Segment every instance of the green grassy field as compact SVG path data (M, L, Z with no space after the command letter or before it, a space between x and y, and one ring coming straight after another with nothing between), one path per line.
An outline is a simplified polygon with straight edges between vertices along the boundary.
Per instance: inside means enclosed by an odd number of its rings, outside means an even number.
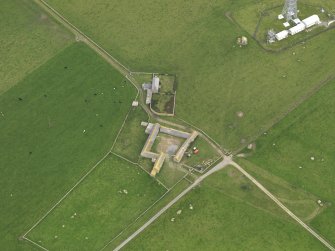
M326 250L320 243L288 218L280 209L236 170L231 166L213 176L209 177L206 181L171 208L157 221L125 247L125 250ZM178 210L182 210L181 215L176 214ZM176 220L171 221L172 217Z
M251 6L259 6L260 2L255 0L235 1L206 2L199 0L190 2L180 1L159 1L147 0L143 2L98 0L94 4L86 1L66 2L58 0L48 0L49 3L126 65L136 71L177 73L178 81L176 115L201 128L223 145L227 150L235 150L272 125L277 118L286 111L315 86L335 72L333 65L334 46L328 46L335 38L335 32L329 32L310 40L303 46L298 46L284 52L275 54L266 52L249 37L249 46L245 48L236 47L236 37L248 34L230 19L228 13L234 13ZM246 16L240 21L251 20L250 26L256 27L258 19ZM264 7L271 6L276 1L260 1ZM245 114L241 119L236 114L241 111ZM327 1L327 5L335 7L333 2ZM152 18L152 10L159 14Z
M1 171L0 182L2 186L0 193L1 204L0 215L0 246L6 250L30 250L29 245L17 239L28 229L55 203L100 159L109 151L134 98L136 93L132 85L128 82L124 84L124 78L107 63L82 43L76 43L60 53L1 96L0 103L1 110L0 119L0 157L0 163Z
M0 18L1 27L0 32L0 54L1 58L0 63L0 94L6 91L35 69L52 57L65 47L74 41L74 37L60 25L52 20L31 1L27 0L5 0L0 2L1 13Z
M141 107L137 107L132 109L121 132L113 149L113 152L122 156L133 162L137 163L140 156L141 151L145 143L148 136L145 132L145 127L141 127L141 122L148 122L148 116L145 112Z
M275 194L277 198L297 215L301 219L306 222L310 222L314 218L323 211L323 208L319 206L316 202L319 198L317 196L301 188L294 186L286 180L275 175L270 172L272 170L266 170L247 160L243 159L236 160L243 168L247 169L249 173L253 176L273 194Z
M125 161L113 155L101 163L93 173L81 184L39 225L27 236L31 239L50 250L98 250L131 224L148 208L165 193L166 190L140 168Z
M137 221L116 238L106 245L106 248L103 250L112 250L115 248L131 235L134 232L144 224L163 207L185 189L190 185L190 183L184 179L183 179L165 194L166 195L152 207Z
M335 175L334 168L335 136L333 131L335 120L335 100L333 96L335 89L335 81L332 81L311 98L294 111L265 135L255 142L257 147L255 154L247 159L269 172L287 181L293 187L305 190L315 196L315 204L317 199L323 201L325 210L309 223L335 244L335 227L332 223L335 217L335 211L334 207L335 201Z

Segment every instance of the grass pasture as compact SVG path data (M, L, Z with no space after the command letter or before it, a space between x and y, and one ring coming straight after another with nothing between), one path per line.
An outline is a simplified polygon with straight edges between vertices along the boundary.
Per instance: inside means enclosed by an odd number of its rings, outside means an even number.
M164 197L160 200L152 207L137 221L120 235L119 236L108 243L103 250L112 250L118 246L120 244L134 232L138 229L144 224L163 207L191 184L187 181L188 180L183 179L182 180L166 193Z
M135 163L137 163L139 159L141 151L146 141L148 136L145 132L145 127L141 127L141 122L148 122L148 116L145 112L140 106L136 108L132 108L127 119L125 124L121 132L113 149L115 153L122 156Z
M74 42L74 36L72 35L60 25L47 16L33 1L25 0L5 0L0 2L1 13L0 18L1 27L0 32L0 80L0 94L2 94L20 81L28 74L51 58L65 47Z
M234 14L246 8L271 7L275 1L230 1L230 0L206 2L199 0L190 2L180 1L159 1L147 0L139 2L98 0L94 4L83 0L68 2L57 0L47 0L51 5L133 71L156 72L167 72L176 74L178 78L176 109L176 116L184 119L202 129L228 150L238 149L257 136L270 126L297 102L329 76L335 74L333 59L335 47L330 45L335 39L335 32L330 31L310 40L303 46L297 46L282 53L267 53L249 36L249 45L245 48L236 47L236 38L241 35L247 35L243 23L255 28L259 18L257 10L239 18L235 17L240 26L230 19L228 13ZM330 1L314 1L316 5L325 3L329 9L334 9L334 3ZM151 18L153 9L160 15L156 18ZM243 118L237 116L237 112L243 112ZM156 34L154 41L152 35Z
M321 207L316 203L318 199L317 195L312 194L301 188L294 186L283 179L273 174L269 171L262 168L247 160L243 159L239 159L238 161L240 165L247 169L250 174L254 177L263 185L273 194L275 194L277 198L291 210L301 219L306 222L309 222L322 212L325 209Z
M0 246L6 250L30 250L28 243L19 241L19 237L26 231L43 215L94 165L109 151L136 94L135 90L130 83L124 84L124 77L85 45L81 43L76 43L60 53L29 75L17 85L1 95L0 133L0 167L1 171L0 182L2 186L0 194L1 203L0 214Z
M335 101L333 97L335 90L335 81L333 80L316 94L291 113L282 121L272 129L256 141L256 153L247 159L258 166L288 182L293 187L301 189L315 196L315 200L320 199L324 204L324 209L321 214L311 220L310 224L334 244L335 242L335 230L333 222L335 217L335 211L334 207L335 203L335 175L334 168L335 136L333 131L335 120Z
M171 159L167 158L164 163L160 171L156 176L157 181L162 184L168 189L170 189L179 182L182 178L186 176L187 170L183 168L180 164L176 163ZM154 165L154 164L151 160L146 158L140 157L139 160L139 164L149 175Z
M105 159L89 177L79 186L43 221L27 236L31 239L50 250L98 250L136 220L142 213L164 194L166 190L148 175L138 167L127 162L115 156L111 156Z
M210 177L202 184L187 195L171 208L147 229L125 247L124 250L326 250L319 242L293 222L270 200L251 183L232 167L228 167L215 175ZM181 214L177 214L178 210L182 210ZM191 204L193 209L189 208Z

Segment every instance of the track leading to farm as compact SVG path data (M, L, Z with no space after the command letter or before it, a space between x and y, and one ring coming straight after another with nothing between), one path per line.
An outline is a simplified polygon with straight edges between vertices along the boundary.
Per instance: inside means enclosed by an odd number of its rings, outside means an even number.
M322 243L329 249L332 251L335 251L335 248L322 237L306 224L291 211L282 203L271 193L261 184L247 172L240 166L236 163L234 162L229 163L237 169L252 182L263 192L272 200L284 211L299 224L306 230Z
M210 170L206 173L198 178L194 183L187 188L171 201L165 206L156 214L141 227L131 235L117 247L113 250L115 251L119 251L120 250L131 241L147 228L149 226L158 218L171 207L177 202L194 188L198 185L206 178L212 174L222 169L227 166L231 165L232 161L233 160L229 157L225 157L225 159Z

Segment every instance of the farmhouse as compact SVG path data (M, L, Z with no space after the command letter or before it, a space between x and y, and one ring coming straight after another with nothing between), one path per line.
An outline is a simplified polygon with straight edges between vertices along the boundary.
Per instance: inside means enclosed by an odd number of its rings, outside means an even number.
M151 104L152 97L153 93L158 93L160 85L159 87L160 80L158 76L153 75L152 82L150 83L146 83L142 84L142 89L146 91L147 91L146 102L146 104Z
M185 139L185 141L179 149L173 159L175 162L179 163L182 159L186 151L190 145L196 138L198 136L198 132L194 131L191 133L186 132L162 126L157 123L155 124L143 122L140 124L147 127L145 131L149 135L145 144L141 152L141 156L147 158L151 159L155 163L153 168L151 172L151 176L155 177L160 170L167 156L164 152L158 153L152 152L152 147L159 133L163 133L172 136Z

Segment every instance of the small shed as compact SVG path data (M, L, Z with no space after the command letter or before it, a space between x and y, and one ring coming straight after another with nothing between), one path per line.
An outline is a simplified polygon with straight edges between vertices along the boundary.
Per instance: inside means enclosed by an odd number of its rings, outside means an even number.
M280 41L288 37L289 33L288 30L284 30L280 32L275 35L276 39L279 41Z
M293 21L296 25L302 22L301 21L299 18L294 19Z
M278 16L278 20L280 20L284 19L284 15L280 14Z
M303 31L303 29L304 31L306 27L305 27L304 23L301 23L289 29L289 34L294 35L298 33Z
M132 103L132 107L138 107L139 103L138 101L133 101Z
M321 23L320 19L318 15L313 15L303 20L302 19L302 23L306 26L304 27L308 28L317 24L320 24Z
M284 22L283 24L285 28L290 27L290 23L288 22Z

